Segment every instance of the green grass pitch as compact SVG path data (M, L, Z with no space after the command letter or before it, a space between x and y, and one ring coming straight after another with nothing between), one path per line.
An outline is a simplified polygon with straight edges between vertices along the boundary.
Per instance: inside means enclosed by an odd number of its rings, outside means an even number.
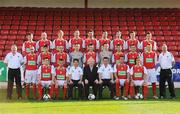
M177 98L173 100L169 99L161 100L155 100L151 98L151 90L149 90L149 96L148 100L130 100L126 101L120 100L116 101L108 99L108 92L104 90L105 98L104 100L89 101L81 100L83 101L73 100L69 101L69 100L50 101L46 102L41 101L29 100L24 99L19 101L20 100L16 100L15 91L14 92L14 96L12 100L6 100L6 90L0 90L0 114L180 114L180 89L176 89L176 92Z

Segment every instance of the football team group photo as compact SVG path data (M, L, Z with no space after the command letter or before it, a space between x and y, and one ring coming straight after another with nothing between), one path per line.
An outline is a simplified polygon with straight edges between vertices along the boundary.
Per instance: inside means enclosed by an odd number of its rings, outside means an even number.
M48 113L57 114L61 113L64 114L123 114L179 114L180 89L180 1L176 0L37 0L1 0L0 3L0 114L50 114Z

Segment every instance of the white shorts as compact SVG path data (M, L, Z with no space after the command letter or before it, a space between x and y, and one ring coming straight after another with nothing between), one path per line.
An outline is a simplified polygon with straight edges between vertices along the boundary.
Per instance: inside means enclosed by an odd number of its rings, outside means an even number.
M142 86L144 82L144 80L134 80L134 85L137 86Z
M156 82L157 82L157 80L155 68L153 69L147 69L147 73L148 73L147 77L147 81L151 83Z
M124 82L125 84L126 79L119 79L120 86L124 86Z
M52 81L41 81L42 88L43 87L49 88L48 87L50 86Z
M63 86L66 81L67 80L57 80L57 82L55 82L59 85L57 86Z
M37 70L26 70L25 73L25 82L28 83L37 83Z

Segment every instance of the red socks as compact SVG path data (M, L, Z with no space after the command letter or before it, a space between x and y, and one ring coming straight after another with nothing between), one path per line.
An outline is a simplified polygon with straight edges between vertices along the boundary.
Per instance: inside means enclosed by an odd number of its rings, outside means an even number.
M117 80L115 81L116 85L116 96L119 97L120 95L120 84L119 80Z
M143 85L143 93L144 99L147 99L147 95L148 89L147 85Z
M129 86L129 82L126 80L124 84L124 93L123 91L124 96L128 96Z
M33 93L32 91L34 98L36 98L36 85L34 84L32 85Z
M63 86L63 99L65 99L67 95L67 86Z
M130 85L129 92L130 92L130 96L133 97L134 97L134 86L132 85Z
M29 98L30 85L26 85L26 97Z
M49 94L52 99L54 88L54 84L51 84Z
M59 87L55 88L56 99L60 98L59 97L59 88L57 88Z
M156 96L156 83L152 83L152 88L153 96Z
M38 89L39 95L39 99L41 99L43 94L43 90L41 89L43 89L41 84L38 84Z

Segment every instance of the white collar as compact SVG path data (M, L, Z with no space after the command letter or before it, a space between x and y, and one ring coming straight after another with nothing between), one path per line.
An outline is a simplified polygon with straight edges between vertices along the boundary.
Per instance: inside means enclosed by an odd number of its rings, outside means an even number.
M106 68L108 68L110 65L108 63L107 67L104 66L106 65L102 64L102 67Z

